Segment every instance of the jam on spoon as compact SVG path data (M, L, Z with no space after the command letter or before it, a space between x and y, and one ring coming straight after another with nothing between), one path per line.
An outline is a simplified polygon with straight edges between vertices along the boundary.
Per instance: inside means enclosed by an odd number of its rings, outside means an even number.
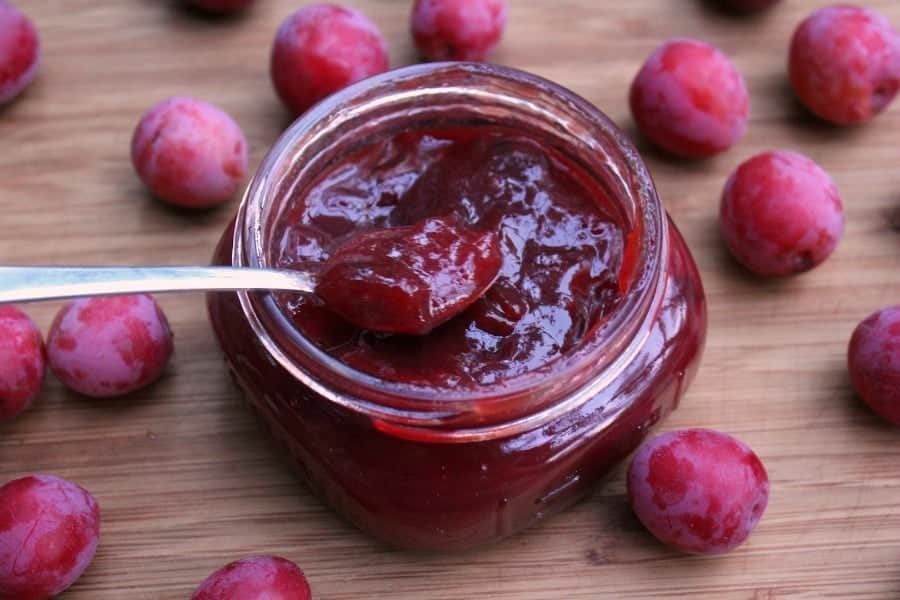
M331 309L356 325L371 330L392 333L423 335L462 312L482 296L497 278L503 261L498 235L492 231L480 232L458 226L445 218L424 219L415 225L372 230L352 238L337 249L324 266L316 290Z

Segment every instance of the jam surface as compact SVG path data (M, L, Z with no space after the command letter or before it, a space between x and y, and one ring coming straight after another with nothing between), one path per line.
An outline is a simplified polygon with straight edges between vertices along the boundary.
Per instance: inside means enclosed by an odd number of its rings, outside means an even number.
M626 243L623 220L600 187L561 156L530 139L508 131L473 129L446 131L412 131L372 143L334 166L311 186L298 192L278 223L275 266L320 272L340 248L354 248L354 240L394 238L396 247L403 247L401 231L413 234L434 221L459 228L461 237L496 236L503 258L495 281L475 299L469 297L456 315L437 327L394 327L394 331L418 332L424 335L395 334L358 327L337 314L366 304L344 297L297 296L281 295L281 304L297 328L323 350L348 365L382 379L440 388L487 386L546 366L578 346L587 333L615 310L625 292L619 283ZM388 253L376 254L378 243L356 245L361 252L370 247L368 267L380 272L397 272ZM445 252L449 237L435 235L433 253ZM359 288L388 303L373 286Z

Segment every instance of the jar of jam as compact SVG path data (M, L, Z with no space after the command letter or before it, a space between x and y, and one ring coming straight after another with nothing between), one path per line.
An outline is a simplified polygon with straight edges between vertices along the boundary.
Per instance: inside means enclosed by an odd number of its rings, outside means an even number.
M643 162L623 133L600 111L571 92L536 76L494 65L451 63L407 67L361 82L318 104L290 127L273 148L250 185L236 217L216 249L216 264L318 270L337 246L369 230L407 226L429 219L452 219L457 226L498 233L504 258L498 279L476 303L424 335L396 335L363 330L342 319L315 295L297 296L275 293L219 293L208 296L211 320L233 376L262 423L306 481L332 508L363 530L399 547L445 550L467 548L507 537L575 503L638 445L651 427L675 408L697 368L706 332L705 302L699 274L684 241L665 214Z

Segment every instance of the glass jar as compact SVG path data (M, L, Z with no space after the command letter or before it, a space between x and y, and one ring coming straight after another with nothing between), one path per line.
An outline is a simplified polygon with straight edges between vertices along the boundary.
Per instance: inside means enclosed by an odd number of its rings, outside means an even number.
M312 344L288 320L272 293L219 293L208 296L210 316L233 376L265 427L311 487L335 510L363 530L399 547L445 550L466 548L507 537L576 502L642 441L649 428L675 408L697 368L706 332L705 302L699 274L684 241L665 214L643 162L623 133L600 111L571 92L533 75L493 65L449 63L414 66L383 74L350 87L319 104L294 123L274 146L250 185L236 217L216 249L215 263L247 267L272 267L276 249L274 233L290 199L301 193L329 167L370 141L415 128L498 126L524 133L576 164L602 188L621 213L634 252L626 254L619 280L625 295L613 315L589 331L582 343L548 368L483 388L441 392L379 379L344 365Z

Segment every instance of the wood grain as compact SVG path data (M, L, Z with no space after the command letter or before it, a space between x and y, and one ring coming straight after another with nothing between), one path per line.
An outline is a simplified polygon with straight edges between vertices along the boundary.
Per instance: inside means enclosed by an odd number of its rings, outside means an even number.
M671 35L705 38L731 54L748 79L754 105L749 133L737 148L712 160L689 163L669 159L643 147L665 202L696 255L708 291L711 323L706 356L697 381L667 427L706 426L732 432L753 446L765 461L773 481L771 505L752 540L730 556L713 559L681 557L656 544L638 525L627 507L619 471L589 501L537 528L491 548L455 555L419 555L387 550L346 525L305 491L258 433L228 379L198 295L162 297L176 333L177 358L161 382L142 393L119 401L90 401L70 395L51 377L39 402L22 418L0 428L0 481L34 472L54 473L78 481L97 495L103 510L103 538L96 560L65 600L184 599L216 567L248 553L277 553L295 560L306 570L318 600L385 599L395 600L661 598L900 598L900 431L879 422L853 398L844 366L846 342L855 323L872 310L900 300L900 104L866 127L837 130L809 119L790 98L785 79L786 47L794 24L825 0L788 0L765 16L741 20L722 15L693 0L512 0L510 27L496 60L550 77L584 95L633 132L624 98L629 81L653 46ZM254 167L288 121L270 88L267 71L268 46L279 21L302 1L264 0L242 19L204 20L161 0L17 0L41 29L45 59L35 84L20 101L0 111L0 261L7 263L205 263L235 206L197 215L168 210L147 196L134 176L128 157L130 134L142 111L167 94L192 94L223 106L244 126ZM743 274L724 253L716 229L718 195L729 170L749 155L776 146L807 152L835 176L845 202L849 227L836 255L814 273L785 281L761 282ZM406 29L410 0L355 0L387 33L395 66L415 59ZM900 4L895 0L865 1L900 26ZM46 331L57 305L28 307Z

